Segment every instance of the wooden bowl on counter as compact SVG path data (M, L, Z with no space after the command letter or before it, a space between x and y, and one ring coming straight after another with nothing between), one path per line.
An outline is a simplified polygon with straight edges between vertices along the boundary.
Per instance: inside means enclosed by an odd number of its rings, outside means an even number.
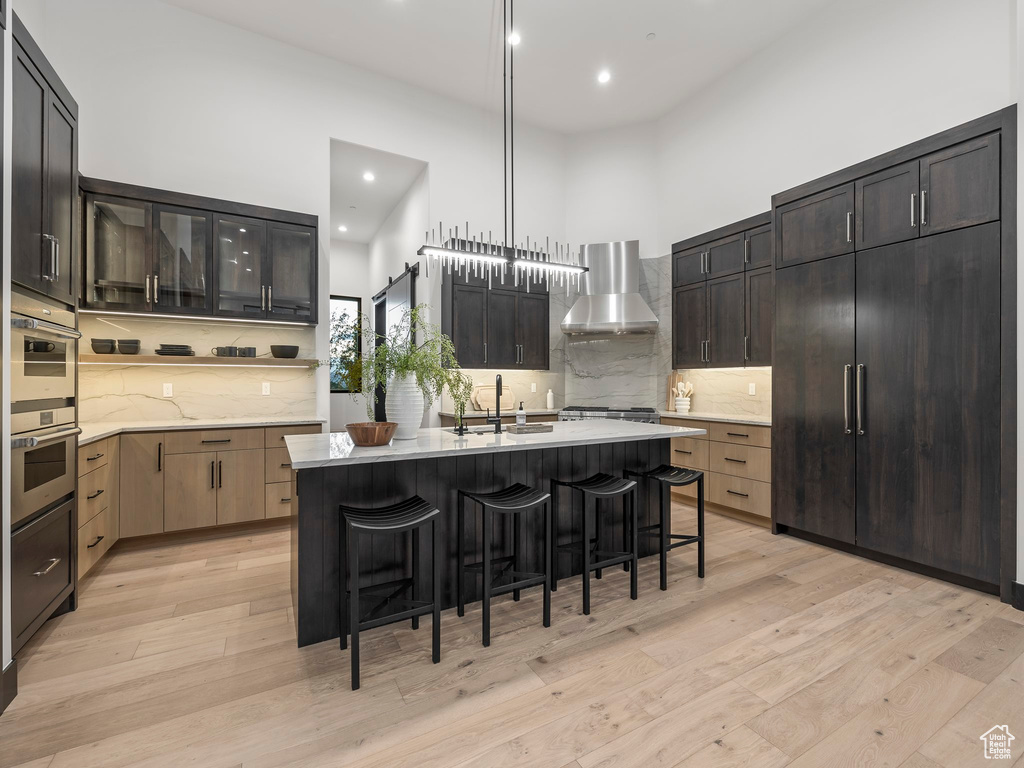
M394 422L363 422L346 424L346 429L356 446L365 447L381 446L389 443L394 435L398 425Z

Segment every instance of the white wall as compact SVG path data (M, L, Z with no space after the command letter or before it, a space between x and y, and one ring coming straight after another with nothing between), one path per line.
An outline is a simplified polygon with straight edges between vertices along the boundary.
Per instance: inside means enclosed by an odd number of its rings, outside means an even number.
M371 291L369 279L369 245L362 243L332 239L330 247L330 291L331 295L353 296L361 299L363 312L368 312L370 308ZM330 393L329 398L330 407L329 422L331 431L344 431L344 424L366 420L365 402L361 395Z

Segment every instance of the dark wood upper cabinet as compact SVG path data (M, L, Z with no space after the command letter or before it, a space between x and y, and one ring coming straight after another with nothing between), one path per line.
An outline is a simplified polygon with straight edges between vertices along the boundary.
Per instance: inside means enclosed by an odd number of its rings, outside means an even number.
M673 286L679 286L705 281L704 265L705 248L673 254Z
M746 355L745 364L753 366L768 366L772 364L772 338L774 318L773 309L774 304L772 270L766 269L745 272L745 296L744 309L746 316Z
M268 222L268 249L266 266L267 316L276 319L308 322L316 316L317 260L316 245L316 230L305 226Z
M153 273L156 278L152 290L154 307L161 312L192 314L211 313L213 295L210 268L212 248L212 213L198 210L161 205L153 206L152 246L153 250Z
M773 515L775 522L851 544L856 540L855 488L856 468L856 441L853 432L853 368L855 361L855 254L849 254L775 271L775 331L773 373L772 464Z
M267 227L265 222L236 216L215 216L214 220L213 239L213 261L216 296L215 312L219 315L257 319L267 317L267 285L269 276L266 267Z
M11 280L68 304L74 304L76 296L75 265L77 174L77 107L49 64L19 23L13 53L12 94L12 260Z
M745 266L745 249L744 234L741 232L727 238L710 243L707 247L707 254L705 262L705 271L708 279L724 276L743 271Z
M450 314L450 322L445 324L444 330L452 339L460 366L464 368L486 368L485 352L487 309L487 288L480 286L457 283L452 287L452 295L449 301L450 308L447 313L443 310L442 315Z
M752 270L772 266L772 224L768 224L745 232L746 270Z
M151 241L152 225L152 205L141 201L111 196L85 194L84 199L85 223L83 304L89 308L138 312L153 310L153 249Z
M745 323L744 302L745 286L744 273L709 280L707 284L708 318L708 326L706 358L709 367L732 367L743 366L745 362Z
M854 238L855 186L851 183L824 191L779 207L775 212L776 266L780 268L852 252L855 248Z
M857 253L857 364L863 365L862 434L857 435L857 545L992 584L999 580L1000 228L996 223Z
M517 366L517 307L518 291L496 290L489 291L487 298L486 343L486 366L493 368L513 368Z
M919 207L920 190L919 161L912 161L880 172L856 181L856 239L858 251L918 237L920 224Z
M675 288L673 295L673 368L677 369L703 367L706 365L704 351L707 338L707 292L705 283L699 283Z
M962 227L994 221L1000 218L1000 134L989 134L924 157L920 162L921 204L921 217L920 230L922 235L935 234Z
M547 293L533 293L533 287L529 293L520 292L518 296L517 317L517 342L519 346L519 367L534 370L545 370L549 369L550 343L550 323L549 298Z

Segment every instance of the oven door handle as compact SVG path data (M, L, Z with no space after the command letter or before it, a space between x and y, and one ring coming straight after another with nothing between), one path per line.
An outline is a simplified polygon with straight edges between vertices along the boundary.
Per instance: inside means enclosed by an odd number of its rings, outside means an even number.
M53 335L61 338L74 339L79 339L83 336L79 331L32 318L15 318L11 320L12 328L35 330Z
M77 435L82 432L81 428L76 427L40 436L20 437L12 438L11 443L11 448L15 449L32 448L47 443Z

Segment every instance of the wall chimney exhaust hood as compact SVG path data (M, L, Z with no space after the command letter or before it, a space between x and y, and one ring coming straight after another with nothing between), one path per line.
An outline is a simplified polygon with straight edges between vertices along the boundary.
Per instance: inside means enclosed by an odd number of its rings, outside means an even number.
M632 240L581 246L580 265L590 269L582 276L581 293L561 324L562 332L569 335L595 335L650 334L656 332L659 321L639 293L639 240Z

